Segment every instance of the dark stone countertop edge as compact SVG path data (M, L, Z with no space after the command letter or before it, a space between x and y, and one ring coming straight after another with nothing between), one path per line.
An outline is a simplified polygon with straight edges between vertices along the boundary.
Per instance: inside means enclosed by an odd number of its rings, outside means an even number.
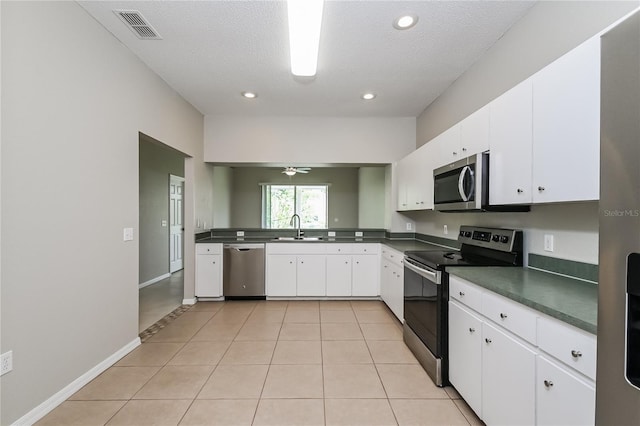
M597 284L584 281L543 271L526 268L500 267L451 267L450 273L488 290L592 334L597 334Z

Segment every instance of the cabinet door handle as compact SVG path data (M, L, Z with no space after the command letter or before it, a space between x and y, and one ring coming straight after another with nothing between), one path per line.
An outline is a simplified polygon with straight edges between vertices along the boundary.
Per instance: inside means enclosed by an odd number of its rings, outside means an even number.
M582 353L579 351L573 350L572 349L571 354L573 358L577 358L582 357Z
M523 190L519 188L517 189L517 193L523 193Z
M460 296L465 296L465 293L461 291L459 293Z
M500 312L500 317L501 319L505 319L507 318L507 314L501 313Z
M538 191L542 192L543 191L545 190L545 187L541 186L538 186Z
M546 388L551 388L553 386L553 382L549 380L544 380L544 382L543 382Z
M464 146L462 149L463 152L466 152L467 150Z
M469 328L469 332L472 333L476 332L475 331L475 329L473 328Z
M485 338L485 342L488 344L492 343L492 340L488 338Z
M457 156L457 152L454 151L454 152L451 153L455 156L456 154Z

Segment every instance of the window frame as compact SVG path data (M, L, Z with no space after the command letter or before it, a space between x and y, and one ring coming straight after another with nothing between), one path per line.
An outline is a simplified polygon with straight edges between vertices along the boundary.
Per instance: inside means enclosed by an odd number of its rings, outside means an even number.
M290 225L286 227L278 228L269 226L271 221L269 213L271 212L269 199L268 195L271 187L293 187L293 213L300 215L299 210L298 201L299 195L298 188L311 187L324 187L325 191L325 216L326 220L324 226L320 228L304 228L307 229L328 229L329 221L329 217L328 213L329 209L329 192L330 184L326 183L288 184L290 183L261 183L261 225L262 229L293 229Z

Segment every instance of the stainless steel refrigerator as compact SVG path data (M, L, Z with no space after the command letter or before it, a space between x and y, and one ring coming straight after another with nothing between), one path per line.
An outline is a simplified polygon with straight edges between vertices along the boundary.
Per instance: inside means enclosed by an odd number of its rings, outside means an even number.
M596 423L600 425L640 425L640 13L636 13L602 36L601 101L601 180L599 231L600 238L599 251L598 354L596 389Z

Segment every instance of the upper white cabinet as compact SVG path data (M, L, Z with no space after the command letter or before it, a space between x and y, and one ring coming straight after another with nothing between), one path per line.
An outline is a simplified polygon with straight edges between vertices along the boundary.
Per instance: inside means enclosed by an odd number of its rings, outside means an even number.
M432 165L433 169L440 167L466 157L465 155L461 155L461 150L460 146L461 140L461 125L458 123L437 136L425 145L428 146L433 159Z
M434 158L429 149L429 143L421 147L403 159L398 164L397 176L398 188L398 199L396 210L400 211L413 210L424 210L433 209L433 168L432 163Z
M532 77L533 81L533 203L568 201L599 200L600 82L600 38L596 37L582 44L543 69Z
M489 196L491 205L516 204L528 204L532 202L532 129L533 89L532 80L528 79L513 88L498 98L490 104L490 154L489 181L491 186Z
M489 136L490 128L490 109L488 104L462 120L460 124L460 146L458 156L464 158L471 155L489 150L490 146Z

